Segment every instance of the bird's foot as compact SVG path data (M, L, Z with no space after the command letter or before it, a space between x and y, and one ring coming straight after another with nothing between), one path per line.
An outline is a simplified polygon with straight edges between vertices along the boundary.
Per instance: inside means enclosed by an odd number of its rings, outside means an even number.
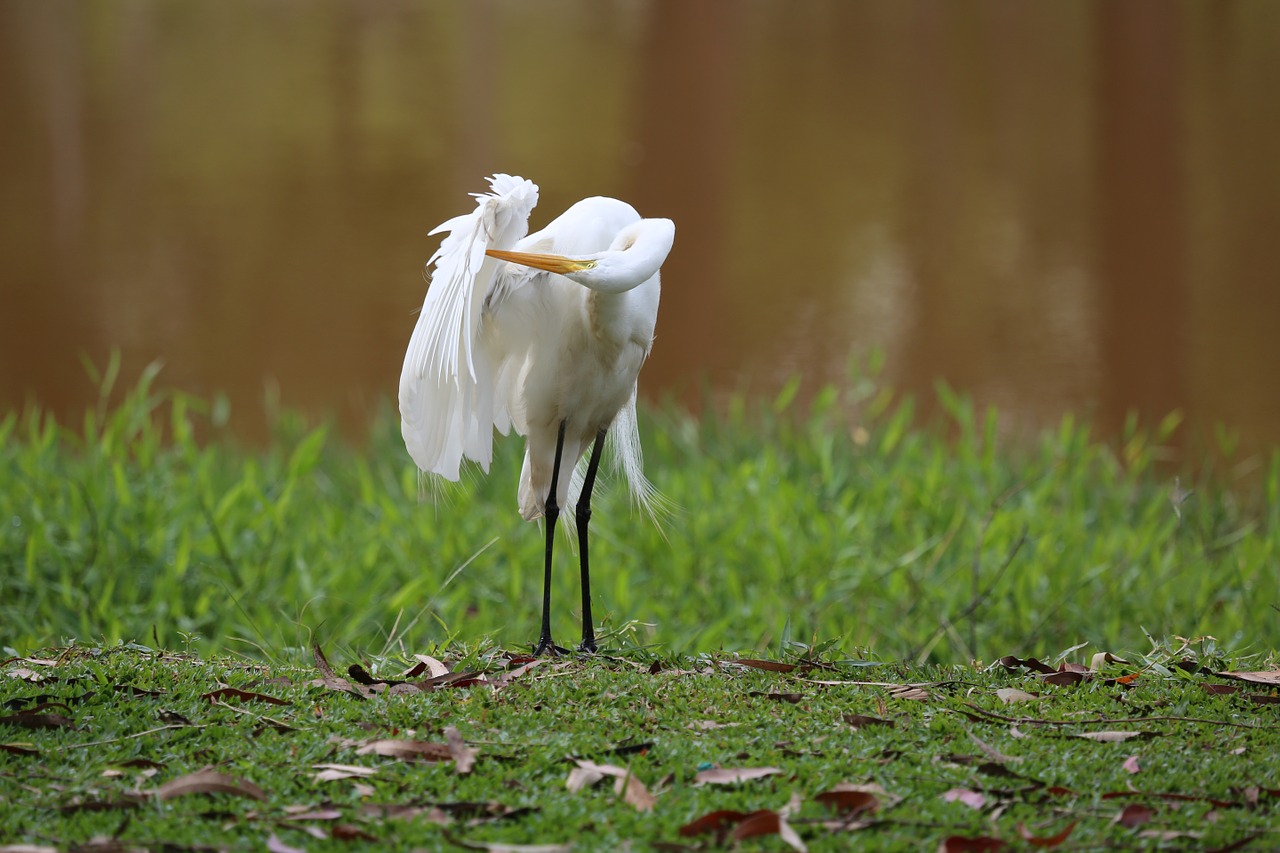
M533 657L556 657L571 654L570 650L559 646L554 643L550 636L543 636L534 648L533 653Z
M578 647L577 652L585 654L595 654L597 651L597 646L594 637L585 637Z

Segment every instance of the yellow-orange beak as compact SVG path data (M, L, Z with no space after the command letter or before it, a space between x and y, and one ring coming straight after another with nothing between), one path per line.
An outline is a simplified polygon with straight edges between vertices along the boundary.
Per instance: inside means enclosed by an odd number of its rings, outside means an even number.
M528 253L489 249L485 255L501 260L563 275L590 269L596 265L595 261L574 260L560 255L535 253Z

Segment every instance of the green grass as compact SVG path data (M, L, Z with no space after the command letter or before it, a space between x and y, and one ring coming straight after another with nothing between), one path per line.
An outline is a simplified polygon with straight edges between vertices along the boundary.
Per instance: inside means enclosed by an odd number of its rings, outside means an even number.
M592 529L595 606L615 649L651 645L668 652L772 650L827 643L851 656L924 662L958 662L1059 649L1083 642L1110 649L1147 648L1147 637L1212 635L1227 649L1263 651L1280 648L1280 454L1207 463L1181 481L1193 493L1175 509L1173 475L1159 463L1175 417L1150 434L1131 427L1117 443L1101 442L1073 417L1031 439L1004 440L996 417L940 386L941 420L928 429L915 426L913 403L856 374L843 390L816 390L803 408L794 382L772 403L733 398L696 420L671 405L641 412L648 475L677 508L659 530L631 510L621 488L599 489ZM67 642L134 640L209 654L229 650L280 661L300 659L312 638L353 653L427 650L486 639L514 649L535 639L540 602L542 534L514 511L522 442L500 439L490 476L474 475L436 501L426 500L389 406L374 416L370 439L356 446L287 412L276 417L275 438L266 448L245 448L224 432L225 407L156 388L152 369L117 403L90 410L79 425L60 425L36 412L0 419L0 642L16 651ZM556 636L566 642L578 631L576 562L569 536L560 537L554 591ZM115 362L99 381L106 401L116 379Z
M70 849L91 839L117 839L121 849L263 849L271 836L295 849L444 849L459 842L497 851L505 844L570 844L577 850L652 849L716 849L715 835L684 836L680 828L719 809L787 811L790 825L807 849L932 850L949 837L994 837L1018 846L1021 831L1044 839L1071 830L1065 849L1157 847L1211 849L1254 839L1257 850L1273 848L1280 801L1280 714L1267 687L1226 681L1198 668L1226 663L1205 646L1157 646L1074 686L1053 686L1020 668L861 666L816 660L785 673L762 671L719 655L658 659L648 655L543 662L500 687L479 683L392 695L384 686L364 699L323 683L316 668L255 665L224 658L210 661L125 645L55 650L0 665L7 700L0 723L0 841ZM361 752L372 740L399 739L444 744L451 726L477 757L469 773L450 761L416 761ZM641 811L606 782L571 793L567 785L576 758L628 771L656 799ZM834 813L818 799L841 783L877 786L849 828L831 828ZM179 780L209 766L261 799L227 793L159 796ZM480 668L499 681L512 665L489 647L456 647L447 658L457 671ZM700 769L777 768L775 775L728 785L696 784ZM365 777L324 782L315 776L324 763L364 768ZM1011 687L1040 694L1039 700L1006 704L997 691ZM1146 821L1130 828L1116 820L1128 806L1147 808ZM743 843L743 849L788 850L776 834ZM1079 735L1102 732L1140 733L1132 741L1098 742ZM384 659L362 662L388 677L405 663ZM914 694L869 682L924 683ZM225 684L257 695L213 693ZM853 714L878 719L855 727ZM1137 674L1127 685L1107 680Z
M696 419L669 405L641 412L649 475L677 508L660 530L632 513L619 489L604 491L593 519L593 585L606 656L541 663L496 689L516 664L501 649L528 648L539 622L542 534L514 511L520 442L501 441L492 471L425 502L389 407L375 415L369 440L356 444L283 411L267 447L245 447L225 432L226 405L157 389L153 369L117 399L118 360L97 378L104 400L73 428L33 412L0 419L0 676L0 843L107 849L262 849L399 848L571 843L575 849L715 849L729 839L681 833L681 827L718 810L781 812L808 850L935 848L949 836L998 838L1017 847L1070 830L1064 848L1273 846L1280 782L1276 683L1240 684L1211 675L1224 669L1274 670L1280 630L1280 456L1235 458L1227 433L1194 469L1165 462L1177 418L1105 443L1072 418L1032 438L1005 439L998 417L940 385L940 420L920 428L912 402L857 374L841 390L788 387L772 402L733 397ZM340 669L355 662L387 678L429 652L459 671L482 670L491 683L421 691L335 689L310 661L315 640ZM361 753L376 738L444 742L451 728L478 754L474 769ZM606 781L573 793L566 788L573 757L629 770L657 800L639 811ZM1057 685L1001 657L1086 661L1106 650L1122 657L1076 685ZM568 536L560 540L555 592L557 638L571 642L577 629L575 561ZM875 787L852 825L838 830L820 797L842 782ZM205 766L229 777L241 793L157 795ZM770 776L729 786L694 784L701 768L777 767ZM317 781L315 764L360 765L367 779ZM734 663L738 653L796 665L784 673ZM790 850L776 833L740 842L742 849ZM1099 731L1142 732L1135 740L1095 742L1076 735ZM1005 703L1001 688L1039 693L1039 700ZM1134 827L1116 821L1126 806L1145 807ZM215 692L224 684L286 702ZM853 714L886 721L855 727Z

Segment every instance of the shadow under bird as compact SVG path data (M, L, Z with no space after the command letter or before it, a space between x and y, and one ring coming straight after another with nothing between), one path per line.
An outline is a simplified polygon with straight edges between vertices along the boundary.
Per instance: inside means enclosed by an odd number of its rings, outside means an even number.
M577 495L575 510L582 586L582 651L596 651L590 599L588 533L590 502L607 435L614 458L638 504L652 512L657 495L644 476L635 407L637 376L652 347L660 293L659 271L674 243L672 220L642 218L631 205L613 198L593 197L575 203L541 230L528 235L528 217L538 198L538 187L526 179L497 173L489 181L491 192L474 194L478 204L471 213L450 219L429 233L447 235L428 263L435 269L405 357L399 389L402 435L411 456L421 471L457 482L464 458L489 471L494 433L523 435L527 442L518 491L518 508L524 519L546 518L543 606L537 655L564 652L553 642L550 621L550 588L555 527L562 508L568 506L572 479ZM585 468L578 464L590 446Z

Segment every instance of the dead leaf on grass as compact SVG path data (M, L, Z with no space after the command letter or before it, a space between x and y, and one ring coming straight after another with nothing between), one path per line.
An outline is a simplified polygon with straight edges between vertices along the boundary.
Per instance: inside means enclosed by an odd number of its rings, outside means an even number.
M1069 736L1100 742L1112 743L1138 739L1147 739L1155 737L1160 733L1145 731L1098 731L1096 732L1083 732L1073 733Z
M777 835L793 849L802 853L806 853L807 849L803 841L781 813L765 810L748 817L738 824L730 834L730 838L736 841L754 837Z
M829 807L839 815L849 817L854 817L864 813L871 814L880 808L879 798L874 794L867 791L857 790L830 790L816 795L814 799Z
M1021 659L1011 655L1007 655L999 660L1000 664L1011 670L1022 668L1026 668L1039 673L1053 673L1057 671L1054 668L1034 658Z
M1268 671L1236 672L1214 672L1213 674L1219 677L1242 681L1250 683L1272 686L1280 686L1280 670L1272 670Z
M1150 821L1154 816L1154 811L1145 805L1139 804L1129 804L1113 819L1118 823L1127 828L1134 828Z
M798 704L803 698L802 694L791 692L776 692L750 691L749 695L753 697L763 697L772 700L785 702L793 704Z
M450 760L454 757L447 744L414 740L388 739L379 739L367 743L355 750L359 755L371 754L408 760L443 761Z
M797 669L796 665L772 661L752 659L740 659L726 662L732 664L773 672L785 673L789 673Z
M291 846L285 843L273 832L267 840L267 847L268 853L306 853L305 849Z
M1039 701L1041 697L1039 695L1026 692L1016 688L998 688L996 694L1001 700L1007 704L1018 702L1030 702Z
M574 848L572 844L529 845L477 842L471 842L454 836L446 830L441 833L447 841L456 846L466 849L482 851L486 853L570 853Z
M223 687L207 693L201 694L201 698L211 702L226 701L230 699L238 699L242 701L260 701L276 705L290 705L291 702L265 694L246 691L230 687Z
M698 786L709 784L735 784L761 778L780 773L781 769L774 767L764 767L760 768L714 768L698 771L694 778L693 785Z
M428 673L430 678L445 675L450 671L447 665L433 656L422 654L416 654L413 656L417 662L413 667L401 674L400 678L416 678L424 672Z
M335 764L315 764L312 768L320 771L314 775L313 780L319 782L336 781L354 778L365 778L376 774L378 769L353 765Z
M60 714L44 713L21 712L16 714L0 716L0 725L9 725L24 728L34 729L55 728L75 728L73 720Z
M30 743L0 743L0 751L23 756L34 756L39 755L39 751L33 747Z
M944 802L958 802L974 810L981 810L986 804L986 798L983 793L966 788L952 788L941 795Z
M941 842L938 849L939 853L994 853L1007 847L1007 843L997 838L986 836L971 837L959 836L950 836Z
M461 775L470 774L478 754L476 750L467 746L457 729L451 725L444 729L444 733L448 746L449 751L455 761L455 772Z
M895 721L874 716L859 714L847 714L843 716L843 720L855 730L868 727L877 726L886 726L892 728L896 726Z
M1135 774L1141 771L1137 755L1131 755L1122 763L1122 769L1131 774Z
M1038 676L1043 683L1059 686L1070 686L1079 684L1088 678L1090 674L1087 669L1083 672L1068 670L1058 671Z
M576 793L585 787L590 787L606 777L613 777L615 781L614 789L616 793L622 795L625 802L642 812L652 811L656 803L656 799L639 779L627 768L581 760L576 760L577 767L570 771L566 786L570 792Z
M222 793L262 800L266 800L266 794L261 788L249 782L238 779L210 768L206 768L165 783L155 790L154 797L163 800L194 794Z
M697 730L709 730L739 726L739 723L722 723L711 720L696 720L687 724L685 728Z
M916 701L925 701L930 698L929 694L919 686L913 685L896 685L888 689L889 698Z
M1020 821L1016 826L1018 832L1022 839L1035 847L1056 847L1065 842L1076 826L1076 822L1074 821L1064 829L1055 835L1048 837L1035 837Z

